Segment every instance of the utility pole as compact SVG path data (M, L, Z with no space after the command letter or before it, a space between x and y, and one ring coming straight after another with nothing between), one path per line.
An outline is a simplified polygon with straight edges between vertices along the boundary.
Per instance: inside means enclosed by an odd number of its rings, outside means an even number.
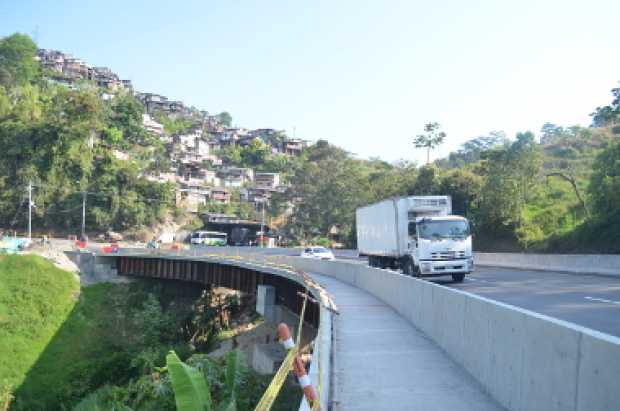
M83 190L82 195L82 218L81 233L81 237L84 238L85 232L85 222L86 210L86 206L87 192Z
M265 220L265 200L263 197L262 206L262 210L261 229L261 248L264 248L265 232L264 234Z
M32 198L32 183L33 182L29 181L28 188L28 239L32 239L32 205L33 207Z

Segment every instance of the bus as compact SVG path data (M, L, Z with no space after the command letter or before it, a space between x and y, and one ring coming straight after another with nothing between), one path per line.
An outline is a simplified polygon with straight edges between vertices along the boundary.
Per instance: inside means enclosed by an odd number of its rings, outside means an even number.
M195 245L216 246L223 246L227 245L227 234L222 232L206 231L194 231L191 236L190 243Z

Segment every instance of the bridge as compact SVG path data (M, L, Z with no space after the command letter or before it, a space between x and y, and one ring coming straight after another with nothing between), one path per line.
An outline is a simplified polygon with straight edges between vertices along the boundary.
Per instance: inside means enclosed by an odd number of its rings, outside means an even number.
M299 291L308 288L317 301L306 314L305 321L317 327L310 373L313 382L321 381L321 400L323 409L346 410L386 409L397 410L615 410L620 409L620 338L567 321L485 297L454 286L412 278L392 271L368 267L354 260L322 261L247 249L221 248L216 256L212 250L171 252L140 250L123 250L117 255L80 255L81 266L89 266L91 275L102 277L118 275L140 276L218 285L250 292L264 286L272 286L276 290L277 302L298 313L300 304ZM600 277L611 282L618 288L620 280L610 277ZM461 287L485 287L473 281ZM620 317L620 306L610 314ZM565 273L578 282L582 277ZM616 330L614 321L604 326ZM530 286L535 286L535 278L529 278ZM302 402L300 409L306 409L308 405Z

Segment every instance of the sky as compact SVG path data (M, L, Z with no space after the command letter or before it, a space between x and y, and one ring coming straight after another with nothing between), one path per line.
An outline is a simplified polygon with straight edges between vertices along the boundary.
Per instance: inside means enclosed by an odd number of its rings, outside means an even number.
M446 142L432 153L432 158L443 157L466 141L494 130L503 130L512 138L517 131L538 131L545 122L568 126L578 124L588 126L593 109L611 102L610 90L620 82L620 51L617 31L620 3L616 0L580 0L398 1L394 0L234 1L60 1L0 0L0 37L17 32L31 35L40 47L62 50L95 66L108 66L122 78L132 80L136 90L161 94L211 112L229 111L236 126L248 128L276 128L306 140L326 139L362 158L377 157L389 161L400 159L423 162L426 154L411 143L427 122L439 122L447 134Z

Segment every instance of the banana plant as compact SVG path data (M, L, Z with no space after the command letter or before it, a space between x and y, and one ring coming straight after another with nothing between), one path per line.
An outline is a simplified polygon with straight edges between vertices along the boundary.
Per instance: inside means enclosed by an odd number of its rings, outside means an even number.
M167 369L169 373L174 393L177 411L212 411L212 402L208 384L201 372L199 370L184 363L180 360L174 351L170 351L166 357Z
M218 408L218 411L236 411L237 407L237 392L245 376L245 370L243 358L243 354L239 350L235 350L228 352L226 358L225 381L224 387L225 389L225 398Z
M224 392L223 399L217 407L213 404L208 383L202 371L181 361L174 351L170 351L166 357L166 366L154 369L159 373L168 372L173 392L177 411L236 411L238 407L238 393L246 375L246 371L242 353L236 349L226 355L226 367L224 373ZM105 387L85 397L72 411L132 411L132 409L114 400L114 396L111 387Z

